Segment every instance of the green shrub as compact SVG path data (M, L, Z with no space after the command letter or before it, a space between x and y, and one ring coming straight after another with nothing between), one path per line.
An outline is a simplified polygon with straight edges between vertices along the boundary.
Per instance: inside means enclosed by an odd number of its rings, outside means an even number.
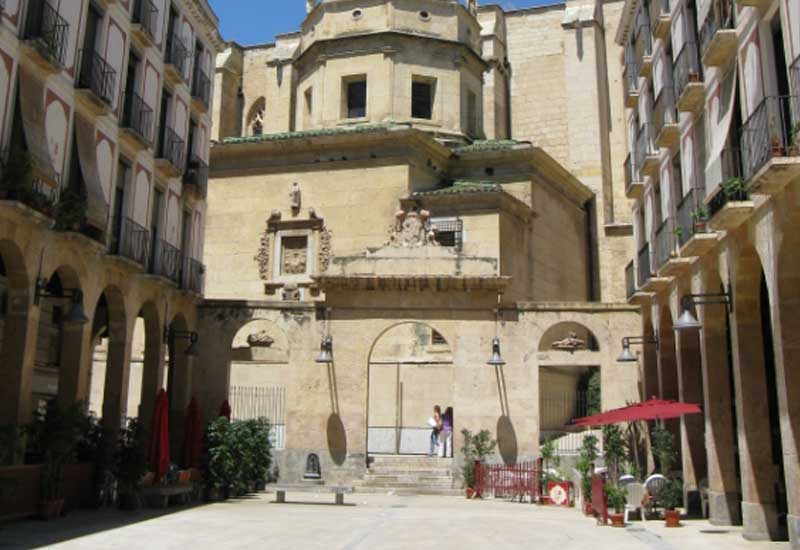
M622 472L625 465L628 453L625 437L622 430L619 426L611 424L603 427L603 454L610 477L613 482L619 479L620 473Z
M683 492L683 483L679 480L670 480L661 487L656 496L657 501L667 510L673 510L682 506L684 497Z
M606 496L609 507L613 508L616 513L623 513L626 502L626 496L624 490L612 483L608 483L605 487Z
M132 418L127 420L125 427L121 430L114 454L113 471L117 481L119 493L123 495L134 495L138 493L139 484L146 473L148 459L146 449L146 439L144 430L138 420Z
M482 462L490 455L494 452L497 442L491 437L491 433L487 430L483 430L474 435L468 429L463 429L461 432L464 439L464 444L461 450L464 461L464 465L462 471L464 486L474 488L475 484L475 461Z
M670 472L677 459L677 453L675 449L674 437L671 431L661 422L655 422L651 432L651 443L652 451L658 465L661 474L666 475Z
M591 500L592 496L592 466L599 457L599 451L597 446L599 441L596 436L590 434L584 436L580 451L579 457L576 464L576 468L581 476L582 490L585 500Z

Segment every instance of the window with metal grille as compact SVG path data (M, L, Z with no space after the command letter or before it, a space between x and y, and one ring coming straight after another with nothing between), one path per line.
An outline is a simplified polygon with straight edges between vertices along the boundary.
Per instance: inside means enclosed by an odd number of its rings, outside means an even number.
M346 84L347 96L347 118L362 118L366 116L367 98L367 83L365 78L361 80L351 81Z
M436 229L436 240L441 246L455 248L459 250L462 248L463 240L463 223L461 219L455 218L440 218L438 219L432 219L431 223Z
M434 87L433 83L429 81L416 80L412 82L412 117L422 119L432 119L433 99Z

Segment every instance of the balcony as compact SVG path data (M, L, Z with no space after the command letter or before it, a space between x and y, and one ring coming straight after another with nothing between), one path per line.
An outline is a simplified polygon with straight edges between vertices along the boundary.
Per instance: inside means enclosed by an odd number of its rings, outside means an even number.
M143 98L134 92L124 94L121 104L120 127L123 132L122 136L128 139L129 144L136 149L147 149L152 143L152 133L154 112L152 108L145 102Z
M656 135L656 146L673 149L678 144L680 137L679 119L677 114L674 90L671 86L664 86L660 91L658 96L655 101L653 116Z
M758 105L742 127L740 146L742 156L743 178L750 193L773 195L781 192L788 183L800 175L800 96L768 96Z
M660 291L668 287L672 280L655 276L654 270L652 268L654 259L651 250L650 244L646 243L639 251L637 259L637 276L640 290L644 293L651 293Z
M637 108L639 96L638 77L638 69L636 63L632 61L625 63L623 71L623 82L625 87L624 94L626 107L631 108Z
M181 139L173 129L169 127L164 127L162 136L158 153L156 159L157 168L163 172L169 177L178 177L182 173L185 166L183 161L184 157L185 142Z
M626 158L624 167L625 171L625 191L627 198L634 200L640 199L644 193L644 185L639 174L639 170L633 164L631 155L629 154Z
M147 264L150 250L150 239L148 230L127 217L112 218L111 222L112 234L108 251L109 255L125 258L143 267Z
M198 156L194 153L190 159L183 177L183 183L194 191L195 195L204 200L207 196L209 172L209 166Z
M653 35L657 39L665 40L670 36L671 26L671 10L669 0L651 0L650 5L650 23Z
M54 209L59 197L60 178L57 174L54 179L41 176L32 164L29 154L25 151L14 149L10 151L0 151L0 202L8 201L28 207L49 218L54 217Z
M168 40L166 49L165 70L165 74L175 85L185 81L185 74L186 62L190 55L188 49L183 43L179 36L173 35Z
M653 62L652 51L652 35L650 29L649 24L642 24L637 31L635 41L635 58L639 64L639 68L638 76L645 77L651 75Z
M703 109L705 98L705 87L703 83L702 71L696 43L687 41L676 59L673 69L673 79L674 87L677 98L677 107L680 112L698 112Z
M23 36L29 46L38 65L47 72L58 72L64 68L66 57L67 45L69 37L70 25L46 0L30 0L28 7L28 13Z
M636 155L634 161L640 172L640 176L652 176L658 172L660 162L659 151L654 140L654 126L650 123L645 123L640 127L636 142Z
M196 66L194 70L191 95L196 109L202 112L206 112L210 104L210 97L211 83L209 78L199 66Z
M76 85L80 97L84 99L84 103L97 115L105 115L110 111L115 91L117 73L103 57L93 50L81 50L79 57L78 75Z
M158 26L159 10L152 0L137 0L134 9L132 16L132 33L135 39L139 41L141 47L146 48L155 44L155 38Z
M192 258L186 258L184 262L181 280L181 288L199 294L203 294L203 275L205 272L205 266L198 261Z
M713 0L711 9L700 29L700 39L702 55L702 60L705 66L726 66L735 59L737 50L737 38L733 4L732 0Z
M678 257L678 236L682 233L676 225L675 220L667 219L659 227L656 232L655 239L655 269L660 278L666 278L673 277L685 271L691 263L690 259Z
M181 254L179 249L171 245L162 239L156 239L150 264L150 273L170 280L177 284L180 283L181 271Z
M632 299L636 292L638 287L636 279L636 275L635 262L631 261L626 267L625 273L626 283L626 295L629 301Z

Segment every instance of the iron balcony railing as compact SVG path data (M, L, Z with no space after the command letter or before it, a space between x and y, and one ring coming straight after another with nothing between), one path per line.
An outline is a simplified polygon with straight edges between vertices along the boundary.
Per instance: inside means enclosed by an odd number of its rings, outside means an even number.
M790 83L793 95L796 96L800 96L800 54L791 65L789 71Z
M165 127L163 131L162 137L159 150L158 157L169 161L176 170L182 172L184 168L184 153L185 143L171 127Z
M183 177L184 184L194 186L199 196L205 198L207 193L209 174L209 166L198 156L192 153Z
M650 245L648 241L639 251L637 257L637 266L638 274L637 272L638 287L643 287L652 275L651 260L651 254Z
M174 66L178 74L184 77L185 73L185 65L189 55L189 50L183 43L179 36L173 35L169 37L166 50L166 63Z
M198 99L207 107L210 105L210 93L211 85L210 80L200 66L195 66L192 85L192 97Z
M30 0L24 34L25 39L34 41L41 54L62 67L65 63L70 24L45 0Z
M649 22L644 22L638 29L636 33L635 44L635 48L636 60L639 61L646 57L652 57L652 49L653 43L652 38L652 34Z
M54 206L58 203L60 184L60 175L55 175L55 183L45 181L35 170L31 170L30 159L27 152L12 145L11 150L0 150L0 200L18 201L48 216L53 216ZM25 184L26 178L21 176L31 171L30 184Z
M0 18L4 15L5 11L5 6L6 0L0 0ZM1 20L0 23L2 22Z
M712 0L712 4L707 16L700 29L700 42L702 54L705 54L715 35L719 30L728 29L735 29L734 7L732 0Z
M627 298L631 298L636 292L638 288L636 278L636 271L635 262L631 261L626 267L625 274L626 280L626 284Z
M638 65L634 62L629 62L625 64L624 71L624 75L625 93L626 95L638 93Z
M184 261L181 285L183 289L189 290L202 295L203 287L203 276L205 269L202 263L192 258L186 258Z
M728 202L735 201L745 201L749 200L749 195L742 179L742 168L740 152L734 149L726 148L721 155L721 181L718 190L708 202L707 207L709 219L714 217L717 213L721 211Z
M774 156L783 156L796 155L800 140L798 131L800 124L800 96L769 96L764 99L754 110L742 127L740 142L744 180L748 181Z
M154 112L152 108L145 102L143 98L134 92L125 92L121 106L122 110L120 118L121 127L132 131L144 140L148 144L152 142L152 133Z
M655 137L654 128L652 123L644 123L639 129L636 142L636 155L634 161L635 164L640 170L643 165L646 157L651 156L658 155L658 149L655 144Z
M666 124L677 124L678 120L674 89L670 86L664 86L660 91L658 96L655 101L653 113L653 117L656 135L660 134Z
M698 82L702 82L702 71L697 44L689 41L685 43L677 57L673 69L673 78L674 90L677 97L680 97L689 83Z
M129 259L143 266L147 265L147 260L149 256L150 245L149 230L126 217L114 217L111 221L112 234L109 244L109 253L113 255L121 256Z
M667 262L675 250L675 236L673 228L673 224L671 219L665 219L656 231L655 240L655 271L663 267Z
M651 28L656 28L658 21L661 16L669 16L671 12L669 0L651 0L649 8L650 10L650 20Z
M700 212L698 203L699 193L691 188L688 193L683 197L678 205L677 212L677 236L678 246L682 246L688 242L694 234L698 232L699 226L698 222L706 221L699 219Z
M631 189L632 185L637 183L641 183L641 180L638 169L633 160L631 154L627 155L624 165L625 171L625 188L627 193Z
M155 242L150 269L151 273L164 277L178 283L180 282L181 268L181 254L179 249L173 246L162 239L156 239Z
M77 83L78 89L88 89L98 98L109 106L112 104L112 99L116 83L116 72L110 64L99 54L93 50L81 50L79 56L79 65Z
M158 21L159 10L152 0L137 0L133 13L132 22L141 26L142 30L152 39L155 38Z

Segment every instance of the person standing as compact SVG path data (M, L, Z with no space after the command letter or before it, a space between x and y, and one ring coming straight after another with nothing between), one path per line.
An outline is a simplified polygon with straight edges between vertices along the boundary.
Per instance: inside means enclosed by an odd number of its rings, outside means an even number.
M440 405L436 405L433 411L433 415L428 421L431 428L429 457L432 457L439 452L439 438L442 425L442 417Z
M440 447L439 456L442 457L452 458L453 454L453 407L448 407L442 417L442 425L441 432L439 436L440 440Z

